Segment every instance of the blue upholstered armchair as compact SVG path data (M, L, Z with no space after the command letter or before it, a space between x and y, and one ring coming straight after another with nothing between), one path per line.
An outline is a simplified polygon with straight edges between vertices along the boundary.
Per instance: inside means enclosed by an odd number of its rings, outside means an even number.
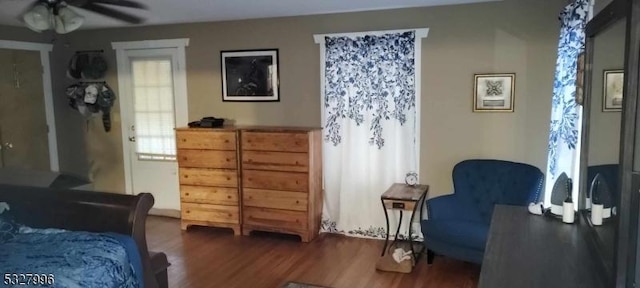
M421 220L421 226L428 254L428 262L432 261L434 253L457 259L481 264L483 256L494 205L499 204L526 206L532 202L538 202L541 193L543 181L543 173L537 168L527 164L496 160L466 160L456 164L453 170L454 194L432 198L426 201L428 219Z

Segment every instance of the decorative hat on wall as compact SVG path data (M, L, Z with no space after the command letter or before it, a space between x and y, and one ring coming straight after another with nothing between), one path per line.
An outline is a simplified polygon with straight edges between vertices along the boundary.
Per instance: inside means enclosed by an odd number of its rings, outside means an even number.
M67 69L67 76L72 79L89 79L94 80L104 78L106 72L108 68L107 63L102 54L102 51L78 51L70 60Z
M70 107L77 111L82 115L88 118L102 114L103 125L106 132L111 131L111 121L110 112L116 99L115 93L113 91L105 82L92 82L88 83L84 83L74 84L67 87L66 92L69 102Z

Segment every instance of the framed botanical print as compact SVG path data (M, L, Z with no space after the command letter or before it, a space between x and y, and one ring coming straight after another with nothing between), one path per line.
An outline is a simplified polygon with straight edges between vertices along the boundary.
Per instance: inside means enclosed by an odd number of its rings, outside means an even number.
M495 73L491 74L474 74L474 83L473 112L514 112L515 82L515 73Z
M221 51L222 81L222 89L223 101L258 102L279 101L278 53L278 49L267 49L265 50L248 50L226 51Z
M624 74L624 70L604 70L603 73L603 101L602 99L603 106L602 108L603 112L618 112L622 110L623 96Z

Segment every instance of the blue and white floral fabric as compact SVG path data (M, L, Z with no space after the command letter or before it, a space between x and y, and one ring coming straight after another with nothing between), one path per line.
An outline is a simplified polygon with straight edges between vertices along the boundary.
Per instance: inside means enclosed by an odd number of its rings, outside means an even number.
M558 176L564 172L577 183L578 179L581 127L582 107L575 102L578 57L585 49L585 28L590 14L591 4L589 0L577 0L573 3L568 5L561 13L559 19L561 24L552 101L551 125L548 148L548 159L546 175L545 206L549 205L554 182ZM578 185L574 185L573 195L576 199Z
M352 35L340 35L324 38L324 80L323 109L324 142L323 149L325 185L325 199L323 231L365 237L381 238L386 235L385 221L379 196L393 183L403 180L407 172L417 171L419 143L416 102L416 32L412 30L403 32L375 33ZM391 223L397 223L397 219L392 219ZM395 231L395 227L391 226L390 230Z
M324 103L326 116L325 129L325 140L330 142L335 146L339 144L347 130L342 128L340 120L349 119L353 121L358 125L366 125L370 131L369 143L376 145L379 150L384 146L385 140L383 136L383 121L395 120L402 125L407 122L407 113L415 113L415 55L414 46L415 36L413 31L397 34L387 34L379 36L369 35L354 38L348 37L327 37L325 44L326 49L325 62L325 88ZM365 122L365 116L372 116L371 120Z

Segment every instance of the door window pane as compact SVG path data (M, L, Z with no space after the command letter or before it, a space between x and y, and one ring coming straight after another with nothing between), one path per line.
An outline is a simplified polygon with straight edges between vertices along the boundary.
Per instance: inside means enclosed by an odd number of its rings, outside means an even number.
M171 60L167 59L134 59L132 63L132 75L135 122L136 152L139 160L175 160L176 151L174 126L175 128L173 84Z

